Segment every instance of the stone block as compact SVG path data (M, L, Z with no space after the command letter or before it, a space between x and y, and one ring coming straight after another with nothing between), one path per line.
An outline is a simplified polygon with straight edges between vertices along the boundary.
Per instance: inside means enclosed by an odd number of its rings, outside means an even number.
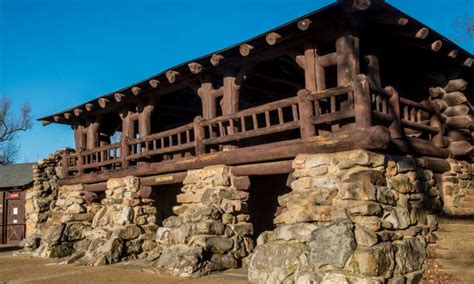
M373 232L368 230L362 226L356 225L355 228L354 233L356 241L358 246L366 246L370 247L375 245L376 243L377 245L378 239L377 234Z
M160 256L157 260L155 265L159 268L164 269L170 273L176 276L183 277L188 277L196 273L200 269L200 265L202 261L202 249L197 247L191 247L184 245L172 245L174 246L167 247L163 249Z
M378 203L372 202L365 202L362 204L360 204L353 206L347 208L347 212L351 215L354 216L380 216L382 213L382 208Z
M250 259L248 271L248 277L250 281L262 283L281 283L284 281L292 282L293 280L300 271L304 271L309 267L310 263L308 256L309 252L307 246L301 243L270 242L265 244L257 246Z
M408 228L411 224L410 214L409 210L405 207L387 207L384 212L383 219L385 221L391 224L391 228L398 229L404 229Z
M272 233L272 237L274 240L293 241L306 242L311 239L311 233L319 227L321 227L313 223L297 223L295 224L290 224L278 226Z
M420 238L414 238L410 238L406 240L402 240L394 242L394 247L396 248L395 257L396 264L395 269L395 275L401 275L417 271L422 269L425 260L427 256L426 242Z
M350 264L351 268L354 273L370 276L381 276L387 278L391 277L395 266L395 259L393 246L389 243L382 243L369 248L359 248L355 251Z
M318 228L311 233L311 238L308 244L310 251L310 262L317 267L321 267L327 265L340 268L344 267L345 263L356 247L356 244L353 232L353 225L351 221L347 219L343 220L338 220L333 222L329 225Z

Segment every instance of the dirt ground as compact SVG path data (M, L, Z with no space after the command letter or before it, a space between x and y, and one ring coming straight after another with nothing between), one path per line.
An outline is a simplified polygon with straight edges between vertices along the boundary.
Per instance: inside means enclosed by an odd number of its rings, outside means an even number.
M47 284L62 283L72 284L79 283L167 283L191 283L195 284L206 283L226 283L237 284L248 283L245 269L231 270L196 279L185 279L161 275L145 264L139 261L135 261L100 267L89 267L61 264L52 260L22 257L14 257L12 252L0 252L0 283L49 283Z

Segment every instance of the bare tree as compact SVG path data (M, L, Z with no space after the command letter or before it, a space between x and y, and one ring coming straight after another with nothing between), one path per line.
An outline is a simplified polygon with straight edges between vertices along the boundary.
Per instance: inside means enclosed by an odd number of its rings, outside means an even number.
M32 127L31 112L31 108L29 104L25 103L21 108L18 114L12 112L11 106L11 100L5 97L0 99L0 165L10 164L14 162L18 153L17 143L15 143L15 139L18 133L29 129Z

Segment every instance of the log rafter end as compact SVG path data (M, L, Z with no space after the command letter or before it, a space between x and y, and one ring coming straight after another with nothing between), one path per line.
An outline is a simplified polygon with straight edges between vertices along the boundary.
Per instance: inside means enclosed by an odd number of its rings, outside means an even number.
M157 88L159 83L160 83L160 81L156 79L150 79L152 80L148 80L150 81L148 82L151 87L153 88Z
M98 103L101 108L105 108L106 106L110 101L109 99L105 98L99 98L98 101Z
M239 50L240 54L245 57L249 55L250 53L254 48L255 47L249 44L242 44L241 46L240 44Z
M180 73L174 70L169 70L166 72L166 76L168 80L170 83L174 83L179 75L180 75Z
M266 42L270 45L275 45L282 37L281 35L275 32L271 32L266 35Z
M309 19L303 19L297 22L299 23L297 24L299 29L303 31L305 31L309 28L312 23L313 22Z
M196 62L192 62L188 64L188 68L189 68L192 74L199 74L203 69L203 65L200 64Z
M135 86L131 88L131 91L134 96L136 96L140 93L141 89L140 87L136 86Z
M223 56L219 54L213 54L210 59L211 64L214 66L218 66L220 62L220 61L224 59L224 56Z

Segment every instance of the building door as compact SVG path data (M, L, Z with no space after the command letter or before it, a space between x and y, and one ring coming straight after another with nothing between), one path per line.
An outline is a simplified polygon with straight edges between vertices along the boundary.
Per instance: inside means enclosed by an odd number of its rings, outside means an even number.
M25 221L24 198L24 192L10 192L6 194L6 224L4 232L6 239L6 244L15 244L20 242L24 238L25 234Z

